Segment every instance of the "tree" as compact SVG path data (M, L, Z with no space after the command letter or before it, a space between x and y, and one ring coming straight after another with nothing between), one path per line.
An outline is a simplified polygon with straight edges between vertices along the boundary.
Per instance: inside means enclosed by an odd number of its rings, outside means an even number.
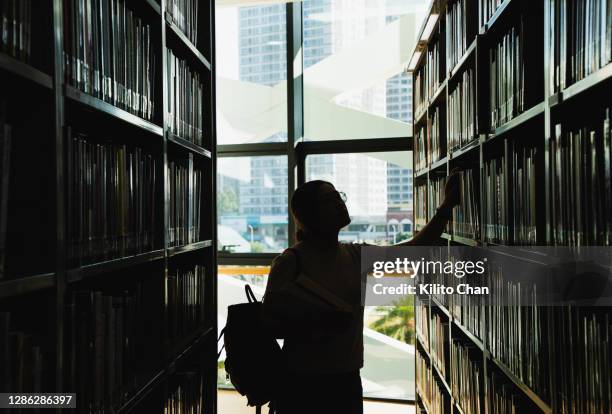
M415 334L413 296L408 296L395 302L394 306L381 306L376 309L379 312L384 313L384 315L370 325L371 328L380 333L409 344L413 343Z
M218 203L219 213L237 213L239 209L238 197L233 189L229 187L225 187L223 191L218 194Z

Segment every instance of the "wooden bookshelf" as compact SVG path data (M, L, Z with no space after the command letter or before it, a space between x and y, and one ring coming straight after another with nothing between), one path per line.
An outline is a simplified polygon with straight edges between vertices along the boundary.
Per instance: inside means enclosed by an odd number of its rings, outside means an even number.
M70 388L68 335L71 321L66 307L75 292L101 292L114 298L118 292L142 290L142 315L149 314L137 331L150 337L139 337L139 356L146 367L134 364L134 382L120 404L109 403L108 412L162 412L176 375L183 369L198 370L204 379L202 412L216 412L217 359L215 334L217 330L215 185L216 168L215 87L214 0L199 1L197 48L173 21L164 0L124 0L125 7L150 30L150 51L154 56L152 101L155 106L149 119L112 103L112 99L87 93L69 81L66 68L70 21L69 6L79 0L44 0L32 10L32 53L28 62L0 50L0 122L11 125L12 138L10 183L8 202L9 223L6 239L5 271L0 274L0 312L11 313L11 328L34 336L44 356L42 392L79 392ZM153 248L147 251L132 249L124 256L107 258L78 264L70 256L70 239L75 219L68 194L70 183L70 130L97 143L141 149L155 161L155 221L151 236ZM202 146L169 133L169 77L165 49L170 49L198 75L203 86L202 125ZM199 234L194 230L193 243L181 246L169 246L169 191L166 167L174 160L188 160L203 176ZM196 267L204 267L202 316L194 330L171 340L165 324L168 310L164 307L164 281L169 269ZM27 215L37 211L46 212L22 229L17 229L17 223L27 222ZM40 322L30 322L23 309L39 313ZM2 102L6 104L6 119L2 118ZM146 48L144 38L138 47ZM32 248L22 249L29 242Z
M427 133L432 112L439 105L446 106L446 118L441 120L439 136L447 140L442 146L447 148L436 161L427 153L427 165L413 173L415 184L426 185L425 205L413 208L414 212L430 211L428 203L433 178L447 175L456 167L473 170L480 195L475 200L478 206L479 232L473 239L453 234L449 227L439 241L444 246L513 246L514 252L500 250L499 254L510 256L517 260L540 265L546 264L542 257L536 257L527 250L522 254L519 243L514 242L513 218L516 213L512 206L516 190L512 189L512 158L525 148L536 148L535 168L536 208L535 214L536 246L553 245L552 190L551 143L555 137L555 125L559 123L601 129L601 124L595 122L589 111L601 115L604 109L612 107L612 62L555 92L551 86L552 66L551 2L528 2L524 0L505 0L497 2L497 7L485 21L484 0L464 0L466 13L464 24L468 25L465 51L452 68L448 68L448 57L441 56L439 69L443 74L433 95L424 97L422 108L413 114L414 135L425 124ZM541 413L561 412L560 401L554 396L563 381L559 376L555 358L570 351L554 347L555 338L563 337L553 322L554 308L544 310L546 344L557 356L544 355L548 378L547 389L548 396L539 395L500 360L492 356L488 338L481 338L463 325L454 315L452 297L447 307L431 297L420 299L429 310L429 324L432 324L431 309L436 308L449 319L447 349L456 338L477 350L476 360L480 361L481 412L485 412L485 400L491 390L486 388L485 381L491 373L500 378L529 406L528 412ZM498 125L492 125L490 53L511 27L521 27L529 45L524 50L524 95L522 108ZM487 200L484 195L486 163L495 158L501 159L509 169L501 188L510 207L505 218L508 229L508 240L490 244L485 234ZM475 77L475 136L454 151L449 149L449 96L461 81L462 74L469 69ZM417 88L417 76L427 72L427 51L433 50L434 42L445 42L447 26L444 22L449 8L459 0L432 0L420 30L411 65L413 84ZM433 377L439 376L451 402L444 410L445 414L466 412L452 394L452 378L444 378L432 363ZM424 347L422 341L430 342L430 338L422 338L420 323L417 319L417 352L430 361L432 352ZM417 388L416 394L417 412L432 412L429 403ZM437 19L433 33L425 39L422 35L429 17ZM489 328L488 313L481 309L485 332ZM415 223L426 221L432 217L415 217ZM449 45L445 44L439 49L448 53ZM413 109L418 106L413 92ZM586 119L585 124L579 124L582 118ZM415 165L417 154L414 150Z

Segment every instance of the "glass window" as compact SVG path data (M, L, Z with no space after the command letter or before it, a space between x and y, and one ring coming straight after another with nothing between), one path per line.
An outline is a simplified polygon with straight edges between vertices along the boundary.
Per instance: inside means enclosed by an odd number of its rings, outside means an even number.
M364 138L402 137L411 135L411 111L400 111L397 104L408 103L411 98L411 78L405 71L429 0L422 0L405 2L389 0L303 0L304 82L304 134L306 140L338 140Z
M246 253L279 252L287 247L288 239L288 222L287 181L288 169L286 156L253 156L249 157L218 157L217 186L218 244L220 250L229 252Z
M389 244L396 243L411 237L412 231L406 232L400 222L413 223L412 192L403 190L395 184L399 178L412 179L412 152L385 152L309 155L306 159L306 181L318 179L329 181L340 191L346 192L348 198L347 205L352 222L340 232L340 236L343 241L365 242L379 244Z
M222 57L217 60L216 72L217 80L216 96L217 108L217 144L229 144L275 142L287 141L286 37L286 3L279 3L271 6L226 6L218 5L216 9L216 50L222 51ZM273 65L269 62L279 62Z

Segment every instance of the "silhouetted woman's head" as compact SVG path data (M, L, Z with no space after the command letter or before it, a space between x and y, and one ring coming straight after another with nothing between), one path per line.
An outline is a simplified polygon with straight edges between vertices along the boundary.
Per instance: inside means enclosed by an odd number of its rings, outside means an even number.
M296 189L292 197L290 205L292 213L296 221L296 237L299 242L311 236L326 237L336 236L340 229L344 227L350 223L350 218L342 196L334 187L331 183L321 180L313 180L305 183Z

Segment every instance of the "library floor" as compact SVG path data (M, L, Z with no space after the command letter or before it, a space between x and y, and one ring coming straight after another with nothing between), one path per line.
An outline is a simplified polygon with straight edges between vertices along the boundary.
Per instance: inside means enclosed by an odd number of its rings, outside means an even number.
M255 408L251 407L247 407L244 397L240 396L237 392L228 390L218 390L218 414L255 414ZM415 410L413 405L367 401L364 401L364 414L414 414ZM267 413L267 408L261 411L263 414Z

